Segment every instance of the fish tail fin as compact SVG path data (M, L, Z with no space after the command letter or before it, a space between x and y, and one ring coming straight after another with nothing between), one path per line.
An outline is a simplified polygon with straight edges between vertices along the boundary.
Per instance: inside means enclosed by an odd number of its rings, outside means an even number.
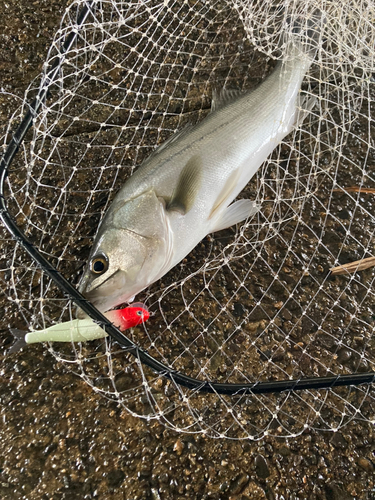
M12 347L10 347L7 353L7 354L11 354L17 352L22 348L27 345L27 343L25 339L27 333L26 331L14 328L11 328L10 331L16 340Z
M323 14L320 10L316 10L309 14L305 13L286 17L286 26L281 47L283 54L283 59L278 63L279 72L284 82L288 82L294 92L296 87L300 88L303 80L314 60L318 50L322 42L322 36L325 19Z
M286 20L287 28L284 37L285 54L284 61L297 58L301 60L302 58L306 59L306 64L311 65L322 42L323 29L325 22L325 17L323 13L319 8L309 13L297 14L293 16L288 16Z

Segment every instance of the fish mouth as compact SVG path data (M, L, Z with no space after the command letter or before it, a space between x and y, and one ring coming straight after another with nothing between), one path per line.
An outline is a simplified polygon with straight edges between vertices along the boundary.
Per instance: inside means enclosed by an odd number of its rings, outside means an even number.
M112 309L124 301L119 301L115 298L110 296L104 296L104 297L96 295L93 291L88 293L83 293L84 297L102 313L104 313ZM83 319L88 318L88 315L79 307L77 307L76 314L76 319Z
M125 280L125 274L121 269L117 269L107 278L103 281L93 286L85 280L81 284L79 288L80 293L100 311L100 312L104 313L125 301L121 300L122 294L120 293L124 290ZM76 316L79 320L89 317L82 309L78 307L76 312Z
M107 288L106 284L108 285L108 280L112 280L117 277L115 276L121 271L120 269L116 269L116 270L102 281L100 281L97 279L93 281L90 284L89 277L86 278L82 283L79 288L80 292L87 298L90 299L89 295L95 295L95 294L99 287L101 288L102 287Z

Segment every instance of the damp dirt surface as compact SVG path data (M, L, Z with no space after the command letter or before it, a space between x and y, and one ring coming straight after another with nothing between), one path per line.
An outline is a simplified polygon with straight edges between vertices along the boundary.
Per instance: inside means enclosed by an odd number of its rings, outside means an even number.
M179 433L167 428L155 419L142 419L131 415L115 402L106 399L51 355L43 345L30 346L15 354L6 354L10 341L8 329L13 311L6 296L0 297L0 309L4 315L1 328L0 389L0 500L73 500L77 499L140 500L220 499L225 500L293 500L375 500L375 433L373 425L366 421L354 420L336 432L308 428L300 435L288 438L267 436L257 441L246 440L238 441ZM65 8L67 2L0 0L2 16L0 23L0 88L22 98L27 85L39 74L49 46ZM3 132L14 105L14 98L0 96L0 127ZM281 363L288 350L287 345L284 350L273 354L273 361ZM234 314L240 317L247 305L243 302L235 303ZM351 353L339 351L338 361L350 363ZM282 322L291 322L294 312L284 309ZM330 339L326 338L322 354L329 356L331 346L326 347ZM255 314L251 321L255 326L265 319ZM348 261L357 258L348 248ZM348 209L342 199L343 220ZM225 293L226 284L216 294ZM275 299L272 307L278 307ZM292 404L298 405L298 398Z
M373 451L375 442L374 429L369 423L352 422L336 433L306 430L302 435L288 439L268 437L256 442L248 441L237 442L176 433L155 422L148 422L131 416L116 405L95 394L91 387L56 363L43 347L39 346L2 361L1 378L1 469L0 498L5 499L137 499L253 499L320 499L325 500L374 499L374 478Z

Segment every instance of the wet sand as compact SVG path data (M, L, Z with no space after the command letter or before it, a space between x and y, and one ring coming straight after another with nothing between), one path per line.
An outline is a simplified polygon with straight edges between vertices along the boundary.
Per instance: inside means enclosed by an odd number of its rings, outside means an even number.
M43 346L29 346L17 354L5 355L10 342L9 328L14 312L3 294L0 305L4 313L1 328L1 383L0 398L1 410L0 445L0 498L5 500L90 499L149 499L156 500L183 499L295 499L324 500L375 499L374 465L375 437L373 426L369 422L353 421L336 433L307 429L302 435L287 439L268 436L258 441L232 441L177 433L156 422L148 422L130 415L115 403L106 400L54 358ZM48 46L59 24L63 8L60 2L17 3L13 0L1 3L0 85L7 91L20 96L31 80L39 74ZM0 97L0 126L6 123L13 105L12 98ZM253 323L263 319L254 317Z

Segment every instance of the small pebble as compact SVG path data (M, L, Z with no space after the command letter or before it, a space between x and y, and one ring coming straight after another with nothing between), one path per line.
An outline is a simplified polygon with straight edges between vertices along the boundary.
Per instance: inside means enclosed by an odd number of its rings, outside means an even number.
M362 457L361 456L358 460L358 465L367 472L369 473L374 471L374 466L372 462L366 458Z
M175 443L173 449L177 454L177 455L181 455L185 445L184 444L179 438Z
M352 356L352 351L346 348L341 348L337 353L337 359L339 363L343 364L349 360Z

